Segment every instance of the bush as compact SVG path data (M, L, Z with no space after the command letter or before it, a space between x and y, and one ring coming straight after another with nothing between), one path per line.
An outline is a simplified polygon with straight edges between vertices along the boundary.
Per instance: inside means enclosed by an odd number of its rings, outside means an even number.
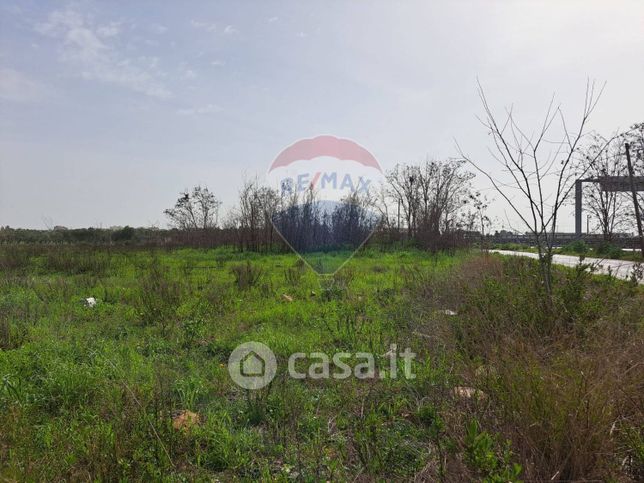
M158 259L154 257L147 270L142 273L140 277L139 304L143 321L149 324L158 324L165 328L168 324L176 315L176 311L181 302L182 288L180 283L172 278L167 268L161 265Z
M39 252L33 247L29 246L10 245L6 246L0 247L0 271L24 271L28 269L30 265L32 256L34 256Z
M503 250L516 251L524 251L530 248L530 246L525 244L515 243L507 242L509 243L494 243L492 246L493 249Z
M296 263L291 267L287 267L284 271L284 277L286 282L291 286L295 287L299 286L301 280L303 276L306 271L306 266L302 259L298 259Z
M112 235L112 241L119 242L130 241L134 238L135 234L135 229L129 226L126 226L116 231Z
M27 337L27 327L23 321L11 323L12 322L2 309L0 309L0 350L4 350L15 349L21 346Z
M609 242L601 242L595 250L597 255L612 259L620 259L622 255L622 251L620 247L614 245Z
M517 481L521 473L522 469L521 465L511 462L512 455L509 442L508 442L500 448L496 438L485 431L481 430L479 424L476 420L472 420L466 425L465 448L465 458L467 463L478 475L484 481L492 483L503 483Z
M581 240L578 240L571 242L561 248L561 253L572 254L584 255L589 252L590 248L585 241Z
M103 250L79 249L77 247L72 249L68 248L54 248L50 249L45 253L43 267L47 272L62 273L71 275L84 274L104 275L110 265L111 255L109 251Z
M440 319L433 317L433 334L442 334L444 347L450 348L449 360L461 361L461 373L467 386L477 388L485 394L486 410L474 404L466 407L465 414L480 421L479 434L485 431L502 435L502 439L513 442L513 450L524 464L525 478L575 480L592 478L609 479L619 473L622 459L636 462L640 448L637 438L623 439L642 424L641 405L644 399L638 388L637 364L644 349L641 327L642 293L624 283L593 278L582 265L573 270L555 267L552 306L548 303L541 285L537 262L528 259L504 258L501 271L485 270L486 275L471 277L470 267L466 264L453 277L452 291L460 294L459 314L444 321L450 330L442 330ZM498 468L503 481L515 476L504 472L513 470L501 453L491 451L490 440L470 435L470 446L474 445L469 462L480 470L480 476L491 476ZM432 289L418 290L419 304L426 303L429 293L433 300L442 300L435 292L443 292L450 284L430 282ZM641 469L632 469L630 474L634 475Z
M263 269L259 266L248 261L246 263L235 265L230 268L235 280L235 283L240 290L246 290L255 286L259 281L263 273Z

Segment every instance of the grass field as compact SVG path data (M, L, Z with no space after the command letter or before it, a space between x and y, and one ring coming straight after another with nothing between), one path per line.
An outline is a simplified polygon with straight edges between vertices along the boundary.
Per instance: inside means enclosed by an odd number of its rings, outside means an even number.
M499 482L535 478L636 480L644 475L642 332L644 297L641 287L605 277L593 278L581 270L557 269L554 305L545 306L532 260L498 258L471 252L433 255L415 250L392 252L364 249L334 276L320 277L293 255L239 253L229 249L162 251L18 246L0 248L0 478L10 480L114 480L147 479L186 480L345 480L402 479ZM295 380L287 376L286 361L292 352L367 352L375 354L378 368L388 364L385 354L393 343L417 352L412 379ZM245 391L231 381L226 365L232 349L246 340L266 343L278 357L278 373L271 385L258 391ZM95 296L97 305L89 308L81 301Z

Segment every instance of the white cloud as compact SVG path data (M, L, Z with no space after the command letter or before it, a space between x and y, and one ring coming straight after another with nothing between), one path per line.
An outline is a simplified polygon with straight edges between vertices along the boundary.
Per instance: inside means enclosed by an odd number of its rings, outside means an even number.
M217 31L217 24L213 22L205 22L196 20L192 19L194 20L191 20L191 24L194 28L211 32L216 31Z
M86 24L82 16L76 12L69 10L64 12L60 11L55 11L50 14L47 22L36 25L36 29L39 33L53 38L57 38L63 41L63 47L62 54L65 60L77 60L87 62L91 62L96 60L102 55L101 51L107 50L107 47L99 37L97 33L89 28Z
M0 68L0 99L7 101L18 102L35 102L40 100L46 96L48 89L43 85L31 79L24 74L9 68Z
M110 22L109 24L98 27L96 31L98 36L102 38L108 38L117 36L120 32L121 28L121 22Z
M278 19L279 21L279 17L275 16L268 18L268 23L272 23L277 21Z
M228 35L232 35L238 33L238 30L232 25L227 25L224 30L223 33L223 34Z
M185 79L193 79L197 77L197 75L193 70L189 69L188 69L184 72L183 77Z
M223 35L230 35L237 34L238 30L232 25L227 25L221 30L219 26L216 22L204 21L197 20L193 19L190 23L192 27L196 29L201 30L208 32L219 32Z
M151 64L143 59L131 59L122 55L114 45L110 45L109 40L116 41L120 32L120 24L113 22L103 25L95 25L90 19L75 11L68 9L64 11L55 11L50 14L46 22L37 24L35 28L37 32L60 41L60 59L79 68L81 77L119 86L153 97L164 98L171 97L171 92L156 78L161 75L155 64Z
M150 30L154 33L161 35L168 31L168 27L162 24L153 24L150 26Z
M203 106L181 109L177 110L177 114L188 116L199 115L203 115L215 113L223 111L223 108L215 104L208 104Z
M215 60L211 62L211 65L216 67L220 67L225 65L225 61L221 60Z

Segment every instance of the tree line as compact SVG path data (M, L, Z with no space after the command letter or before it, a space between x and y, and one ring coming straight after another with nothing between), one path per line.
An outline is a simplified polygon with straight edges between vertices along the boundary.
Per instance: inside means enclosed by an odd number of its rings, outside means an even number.
M274 250L287 244L299 251L337 250L355 248L372 235L382 243L401 242L414 243L430 249L449 248L463 241L463 234L468 231L483 230L490 221L485 214L486 202L472 186L473 173L467 170L464 160L449 159L445 160L429 160L414 164L402 163L387 172L383 183L368 193L353 193L338 202L321 201L313 189L300 193L278 190L262 185L257 179L245 180L240 188L236 205L218 222L221 203L207 188L198 186L180 194L174 207L164 211L171 225L177 229L197 236L206 231L234 234L236 246L241 250Z
M405 243L432 250L455 247L490 233L491 221L487 213L489 200L473 188L472 181L477 171L486 178L519 223L517 227L507 220L512 231L529 234L536 245L547 291L550 284L550 265L562 208L571 205L571 193L578 179L606 179L628 175L625 146L629 144L635 176L644 176L644 123L635 124L628 130L606 136L586 129L603 91L588 81L582 112L576 124L569 122L553 98L547 107L542 123L535 128L519 124L511 107L501 117L495 113L480 85L479 92L483 113L481 120L491 139L490 157L500 168L491 170L489 164L469 156L457 142L457 158L398 164L385 173L384 181L365 194L349 196L331 206L322 202L313 190L298 194L273 189L260 183L256 178L243 180L235 205L222 215L222 202L208 187L198 186L180 193L174 205L164 211L170 225L170 229L136 228L66 230L61 228L45 232L0 228L0 242L105 243L126 243L207 246L232 245L241 250L261 251L284 250L290 245L298 250L331 250L356 247L368 238L384 244ZM629 199L630 193L605 190L603 183L587 183L584 188L584 209L592 221L594 231L599 231L608 242L621 230L631 231L635 223L635 207L644 205L644 192L636 193L637 205Z

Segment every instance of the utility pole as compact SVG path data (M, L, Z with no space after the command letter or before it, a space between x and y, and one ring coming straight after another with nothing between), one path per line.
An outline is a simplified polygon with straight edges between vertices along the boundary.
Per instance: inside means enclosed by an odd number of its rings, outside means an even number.
M400 235L400 227L401 229L400 222L400 213L401 203L400 199L398 199L397 214L397 229L399 237Z
M642 257L644 257L644 236L642 224L642 220L639 208L639 205L637 197L637 192L635 187L634 176L634 172L631 160L630 153L630 144L626 142L625 147L628 167L629 177L631 189L634 205L635 215L637 223L638 233L640 242L640 246Z
M575 234L578 239L582 237L582 208L583 188L583 184L584 180L578 179L575 183Z

